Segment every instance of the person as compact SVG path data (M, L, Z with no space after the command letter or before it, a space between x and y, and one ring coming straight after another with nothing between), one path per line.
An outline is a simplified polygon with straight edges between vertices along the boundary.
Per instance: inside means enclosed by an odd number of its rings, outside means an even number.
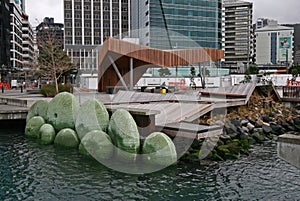
M201 94L202 96L201 90L198 94L198 99L201 100Z
M281 46L284 48L289 48L290 45L286 37L282 40L284 41L281 41Z

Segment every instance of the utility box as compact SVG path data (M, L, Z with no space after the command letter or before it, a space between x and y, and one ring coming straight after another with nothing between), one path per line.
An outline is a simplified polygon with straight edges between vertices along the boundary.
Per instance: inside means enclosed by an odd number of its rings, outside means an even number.
M11 80L11 88L17 88L17 84L18 86L17 80Z

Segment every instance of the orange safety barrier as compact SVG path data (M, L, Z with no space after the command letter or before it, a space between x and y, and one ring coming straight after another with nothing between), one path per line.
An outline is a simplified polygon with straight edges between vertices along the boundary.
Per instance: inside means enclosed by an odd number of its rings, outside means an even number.
M179 86L177 87L181 90L186 90L186 88L185 84L186 84L184 79L181 80L176 82L170 82L168 83L170 87L170 85Z
M9 90L10 90L10 84L2 82L0 82L0 88L5 87Z

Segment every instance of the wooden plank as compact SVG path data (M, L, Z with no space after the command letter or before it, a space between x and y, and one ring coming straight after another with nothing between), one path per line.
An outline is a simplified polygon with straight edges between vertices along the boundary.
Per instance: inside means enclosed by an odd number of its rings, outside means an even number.
M155 115L160 114L160 111L156 110L147 109L141 108L136 108L132 107L129 105L106 105L104 106L108 109L106 110L113 112L117 110L118 109L124 109L128 111L132 114L139 115Z
M201 92L203 96L204 95L214 95L223 96L230 97L234 97L241 98L239 97L243 98L245 97L246 99L247 95L245 94L231 94L224 92L225 93L219 92L210 92L206 91L208 92Z
M222 129L222 127L218 125L212 125L208 126L206 125L202 125L186 122L182 122L178 123L172 123L164 125L163 128L165 129L179 131L189 132L193 133L197 133L197 134L211 131L216 130Z
M212 130L214 131L209 131L201 133L197 133L181 131L172 130L166 129L164 129L161 131L172 137L181 137L193 139L200 140L202 140L206 138L215 137L220 136L222 133L222 129Z

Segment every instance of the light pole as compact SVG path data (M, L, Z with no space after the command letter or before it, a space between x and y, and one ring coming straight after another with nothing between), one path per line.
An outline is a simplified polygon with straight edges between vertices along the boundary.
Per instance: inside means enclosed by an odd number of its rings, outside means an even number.
M288 48L286 46L286 74L288 74Z

